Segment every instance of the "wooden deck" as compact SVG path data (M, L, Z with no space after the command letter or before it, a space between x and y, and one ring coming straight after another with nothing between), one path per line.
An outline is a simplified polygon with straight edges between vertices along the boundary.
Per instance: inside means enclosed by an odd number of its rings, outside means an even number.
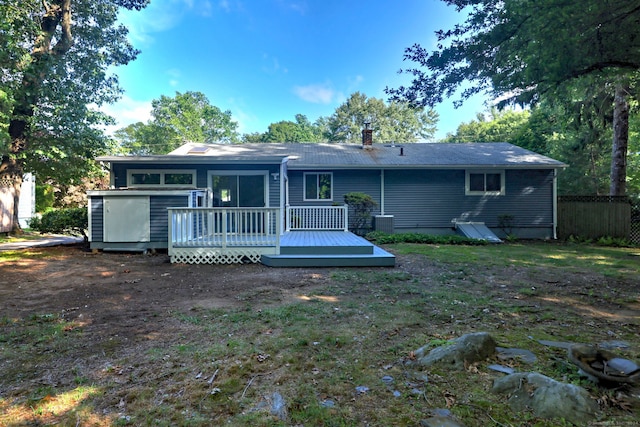
M216 264L227 263L260 262L268 266L283 267L395 266L395 257L365 239L346 230L347 210L344 206L328 209L324 207L306 207L302 208L288 208L290 223L282 234L279 208L168 208L169 218L169 237L168 252L172 262L194 264L207 263Z
M363 238L349 232L341 231L291 231L282 235L280 241L280 254L263 254L260 260L263 264L274 267L329 267L348 266L361 267L370 266L393 267L395 263L395 256L380 248Z

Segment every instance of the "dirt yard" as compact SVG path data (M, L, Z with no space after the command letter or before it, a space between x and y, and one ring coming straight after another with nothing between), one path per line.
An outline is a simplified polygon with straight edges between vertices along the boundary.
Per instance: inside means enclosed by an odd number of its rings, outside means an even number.
M314 269L277 269L256 264L234 265L198 265L170 264L167 254L149 255L104 252L92 253L73 246L67 247L37 249L33 251L56 255L41 259L31 259L0 264L0 312L4 316L21 318L48 313L63 314L69 320L79 320L85 332L97 342L116 336L132 344L158 332L158 324L162 324L163 335L167 332L166 317L171 318L170 313L183 312L198 308L237 307L246 304L247 294L254 295L258 304L283 303L301 293L306 293L315 287L324 285L330 280L327 274Z
M7 319L24 319L34 316L56 315L70 321L83 332L84 351L73 351L71 363L93 369L111 352L145 352L162 342L170 346L189 333L190 325L177 319L176 314L207 309L251 306L253 310L299 300L300 296L330 286L351 286L336 282L333 269L310 268L280 269L253 264L239 265L172 265L165 254L149 255L118 253L91 253L74 246L29 250L45 255L0 262L0 317ZM626 340L640 329L640 279L622 281L597 274L568 272L520 267L487 268L468 273L452 270L449 266L430 261L421 255L404 255L397 258L395 273L405 273L416 282L428 282L435 277L439 278L433 289L435 293L447 293L447 274L457 286L467 281L470 290L477 283L484 283L478 290L478 297L486 297L489 288L492 299L521 307L523 312L544 313L537 317L551 334L577 326L559 319L544 318L551 309L573 314L599 340L615 340L622 336ZM509 329L526 326L526 321L516 316L481 319L482 311L470 311L467 318L459 312L455 327L440 329L441 336L453 336L458 330ZM29 385L45 383L57 387L71 386L69 377L57 376L55 367L46 367L45 374L40 374L21 384L9 384L0 379L0 395L21 395ZM435 307L431 315L433 324L446 323L450 315L444 311L439 318ZM632 356L638 356L640 341L630 342ZM0 359L0 369L6 369L12 361ZM363 287L361 293L371 292Z

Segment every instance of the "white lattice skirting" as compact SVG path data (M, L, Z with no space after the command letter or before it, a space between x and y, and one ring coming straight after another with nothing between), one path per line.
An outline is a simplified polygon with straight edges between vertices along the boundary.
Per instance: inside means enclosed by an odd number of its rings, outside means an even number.
M220 249L173 249L170 255L171 263L202 264L239 264L247 262L256 263L260 262L261 256L264 252L256 248L239 248L237 249L225 249L224 251Z

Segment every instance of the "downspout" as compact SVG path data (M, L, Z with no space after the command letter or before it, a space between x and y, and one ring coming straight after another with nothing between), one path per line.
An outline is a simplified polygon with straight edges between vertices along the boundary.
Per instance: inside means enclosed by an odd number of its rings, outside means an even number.
M385 215L385 170L381 168L381 175L380 173L381 181L381 202L380 207L381 211L380 213L381 215Z
M558 203L557 202L557 169L553 169L553 240L557 239L557 230L558 224L557 207Z

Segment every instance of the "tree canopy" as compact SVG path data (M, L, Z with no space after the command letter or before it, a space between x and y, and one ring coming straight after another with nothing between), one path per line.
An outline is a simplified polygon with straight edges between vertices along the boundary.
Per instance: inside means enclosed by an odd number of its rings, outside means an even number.
M108 74L110 67L125 64L134 59L138 53L127 41L127 29L116 22L119 8L142 9L149 0L25 0L20 2L0 1L0 42L3 48L0 54L0 155L0 182L10 182L14 190L14 205L18 203L20 186L24 171L36 172L41 179L78 180L92 171L94 157L106 152L109 142L99 127L110 122L109 118L97 111L98 106L115 101L120 95L117 77Z
M462 89L461 96L455 103L459 104L473 95L484 91L499 101L499 107L510 103L535 104L545 97L557 97L559 92L566 92L574 85L586 81L609 95L614 107L611 119L614 129L611 172L611 194L625 194L626 155L628 136L628 101L634 93L633 82L640 67L640 38L637 31L640 20L640 7L636 0L587 0L579 2L568 0L442 0L462 12L469 12L466 20L450 29L437 31L438 44L436 50L430 51L418 44L406 49L404 58L418 65L402 71L412 76L411 85L387 90L391 100L403 100L418 106L434 106ZM463 82L471 82L471 87L463 87Z
M151 120L147 123L138 122L116 131L115 136L121 147L126 153L139 155L154 154L165 154L187 142L208 142L235 143L239 142L239 135L237 131L237 122L233 121L230 111L222 111L218 107L211 105L207 97L202 92L188 91L184 93L177 92L174 98L162 95L159 99L152 100Z
M521 134L525 133L527 128L530 114L528 110L521 111L507 110L499 110L494 107L485 114L479 113L475 120L463 123L458 126L456 132L448 134L442 142L506 142L513 143L517 145L524 146L524 144L521 140Z
M320 117L312 124L304 114L295 115L295 121L282 121L270 124L267 132L247 134L243 135L242 142L338 142L361 143L361 132L366 121L370 123L374 132L373 139L377 142L412 142L434 138L438 116L433 110L420 107L414 108L403 102L393 102L387 103L383 100L373 97L369 98L364 93L354 92L345 102L338 106L332 115Z
M295 122L289 121L282 121L270 124L267 132L261 136L262 142L321 142L323 139L323 134L321 126L318 123L314 124L310 122L306 115L300 114L295 115Z
M336 110L326 121L327 131L327 140L334 142L347 142L356 143L361 141L361 132L365 122L371 123L373 131L373 140L379 142L415 142L419 140L434 138L438 116L436 112L430 109L426 110L422 107L412 107L403 102L395 102L385 103L384 100L373 97L369 98L360 92L355 92L342 104Z
M406 49L404 58L419 65L403 71L414 76L410 86L387 90L392 99L407 100L416 105L433 106L454 95L464 82L472 82L472 86L463 90L462 101L475 93L487 91L496 99L502 99L502 104L511 103L528 104L539 99L541 95L575 78L596 74L603 77L622 76L640 69L640 40L637 30L640 20L640 7L636 0L587 0L578 2L569 0L442 0L462 12L469 12L466 21L449 30L436 31L438 41L437 50L430 51L418 44Z

